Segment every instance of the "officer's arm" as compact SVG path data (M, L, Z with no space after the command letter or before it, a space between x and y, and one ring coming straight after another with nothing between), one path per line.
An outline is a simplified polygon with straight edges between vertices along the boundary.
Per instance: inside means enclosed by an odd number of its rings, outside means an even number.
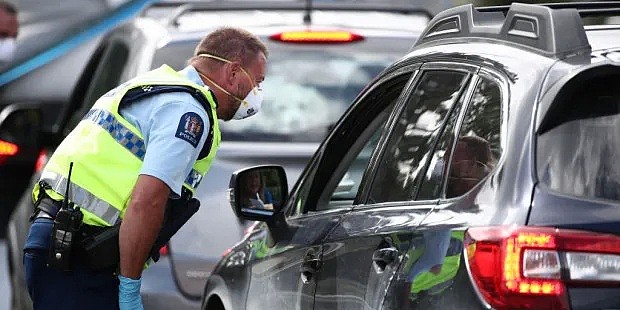
M147 175L140 175L134 188L129 205L123 219L120 230L119 242L120 250L120 269L121 275L130 278L136 279L140 278L146 260L159 231L162 223L167 200L170 190L166 184L157 178Z

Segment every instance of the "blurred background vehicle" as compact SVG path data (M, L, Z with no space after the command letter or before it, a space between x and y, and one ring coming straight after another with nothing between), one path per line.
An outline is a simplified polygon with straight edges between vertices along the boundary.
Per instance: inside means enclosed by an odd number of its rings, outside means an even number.
M331 127L366 84L390 63L405 54L432 16L424 7L408 2L343 1L313 2L292 1L263 1L159 2L144 10L140 17L113 30L99 41L77 80L69 102L55 128L56 135L46 144L38 168L42 166L57 144L82 118L98 97L119 84L139 74L166 64L182 70L199 40L210 31L222 25L243 27L260 36L266 43L270 51L267 80L262 84L266 96L260 114L246 121L220 123L223 140L216 160L197 193L202 205L200 210L161 251L162 258L143 274L142 294L145 306L151 309L168 308L182 309L198 307L206 278L225 250L240 240L247 224L237 220L230 210L226 195L228 178L233 171L245 166L266 163L284 165L289 180L295 180ZM8 225L8 239L14 304L24 308L28 303L21 261L21 251L29 225L28 220L32 208L30 192L25 190ZM37 172L29 182L38 180ZM40 78L50 78L49 74Z
M20 24L15 56L9 61L0 63L0 113L8 113L15 107L28 106L39 111L39 117L12 127L12 133L4 131L0 133L0 192L0 239L4 238L8 219L16 203L28 184L36 165L40 151L48 145L56 145L56 134L66 112L71 93L77 82L79 76L102 36L112 28L136 15L148 0L109 1L99 0L82 1L80 6L76 5L77 1L66 1L55 3L30 0L22 0L16 3ZM31 132L30 137L19 133ZM40 132L34 135L32 128Z
M136 15L148 0L74 0L64 1L8 0L16 6L20 23L15 54L11 61L0 63L0 166L0 309L8 309L11 298L11 287L9 281L10 269L4 267L10 264L5 238L9 217L20 197L29 184L34 170L45 162L46 152L40 152L48 146L57 144L59 126L63 121L71 94L80 75L102 36L112 28ZM21 264L21 256L15 263Z

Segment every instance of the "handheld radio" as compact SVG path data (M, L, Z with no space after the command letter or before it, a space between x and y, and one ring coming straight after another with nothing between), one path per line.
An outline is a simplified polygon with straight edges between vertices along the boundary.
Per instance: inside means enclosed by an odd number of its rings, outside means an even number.
M59 270L66 271L71 271L71 251L77 234L82 224L83 215L79 207L74 206L74 203L69 201L69 188L71 184L70 180L73 166L73 161L70 164L65 193L60 209L55 218L52 233L52 245L50 249L50 256L48 260L48 265Z

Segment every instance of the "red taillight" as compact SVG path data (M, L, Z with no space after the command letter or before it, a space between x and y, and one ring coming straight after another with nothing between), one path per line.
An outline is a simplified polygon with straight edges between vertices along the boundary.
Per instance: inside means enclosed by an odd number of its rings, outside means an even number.
M167 244L166 244L162 246L159 251L160 256L167 256L169 253L169 249Z
M0 140L0 156L12 156L18 153L19 149L19 147L15 144L6 141Z
M42 170L45 166L48 160L47 152L44 150L40 151L40 152L35 164L35 171L38 172Z
M311 43L315 44L348 43L364 40L363 36L347 31L314 31L308 30L306 31L291 31L279 33L270 36L271 40L289 43Z
M15 144L6 141L0 140L0 164L3 164L8 158L16 155L19 151L19 147Z
M498 309L512 308L531 309L568 309L568 299L565 286L591 286L596 285L611 286L620 284L620 237L611 235L543 227L504 227L477 227L468 229L464 241L466 249L468 268L472 279L482 298L492 307Z

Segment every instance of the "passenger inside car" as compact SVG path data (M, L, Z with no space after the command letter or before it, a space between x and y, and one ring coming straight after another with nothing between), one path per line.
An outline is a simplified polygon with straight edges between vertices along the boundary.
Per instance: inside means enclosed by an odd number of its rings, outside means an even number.
M484 139L477 136L464 136L459 138L453 156L449 172L447 188L447 198L457 197L466 193L488 175L495 165L495 160L491 150L489 142Z

